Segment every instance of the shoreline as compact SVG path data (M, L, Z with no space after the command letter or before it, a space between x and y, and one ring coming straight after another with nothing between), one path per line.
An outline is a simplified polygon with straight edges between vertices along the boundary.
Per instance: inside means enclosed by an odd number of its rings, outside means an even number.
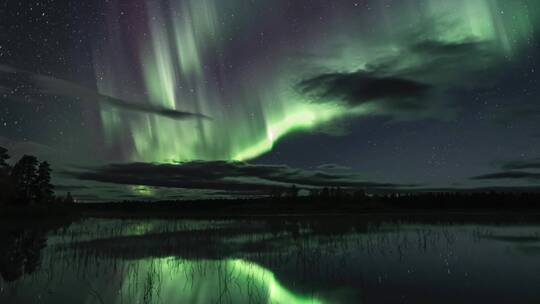
M44 220L69 219L75 221L83 219L96 218L126 220L130 219L151 220L180 220L184 219L203 220L221 219L240 220L309 220L333 221L337 219L346 220L375 221L408 221L431 222L487 222L491 223L520 222L540 223L540 210L519 208L507 209L444 209L387 208L350 210L346 212L335 210L259 210L259 211L244 209L214 210L197 210L178 208L172 209L161 206L147 206L130 209L126 208L109 208L84 205L80 204L71 206L50 206L38 208L28 207L12 207L1 210L0 219L5 220Z

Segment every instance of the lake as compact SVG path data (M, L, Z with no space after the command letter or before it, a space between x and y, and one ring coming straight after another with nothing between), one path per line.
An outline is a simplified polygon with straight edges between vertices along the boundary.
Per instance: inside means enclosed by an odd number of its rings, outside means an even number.
M367 216L339 216L318 218L284 217L245 219L186 220L148 219L85 219L70 224L5 222L1 224L0 275L0 303L275 303L540 303L540 224L525 222L501 223L404 220L379 218L375 220Z

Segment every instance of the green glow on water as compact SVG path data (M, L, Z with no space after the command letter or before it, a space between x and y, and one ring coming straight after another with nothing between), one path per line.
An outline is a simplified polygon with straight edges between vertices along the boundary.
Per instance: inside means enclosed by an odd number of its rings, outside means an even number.
M212 303L221 301L229 303L257 303L280 304L321 304L326 303L314 296L307 296L298 294L284 286L271 271L251 262L240 259L233 259L221 261L213 261L205 260L195 261L181 260L171 257L138 262L144 266L133 273L125 276L123 285L117 296L117 302L145 299L146 303L190 303L195 304Z
M323 302L315 298L311 298L295 294L281 285L279 281L276 279L274 274L268 270L254 263L247 262L243 260L231 260L227 262L232 266L229 266L240 274L245 275L254 279L268 290L268 303L277 304L287 304L285 303L294 304L322 304Z

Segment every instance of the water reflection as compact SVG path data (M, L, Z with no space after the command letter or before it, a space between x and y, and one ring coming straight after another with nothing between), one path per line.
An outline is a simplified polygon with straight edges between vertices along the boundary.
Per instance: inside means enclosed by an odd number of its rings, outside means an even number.
M45 234L35 230L27 229L22 229L20 230L8 230L0 233L0 239L2 242L2 249L0 253L0 275L2 279L8 282L13 282L20 278L25 274L31 274L36 270L40 262L40 253L42 248L45 247L46 241Z
M85 220L60 230L51 228L29 229L3 229L0 235L4 248L0 254L0 271L2 278L0 289L0 303L181 303L466 303L489 302L537 303L540 299L536 284L540 279L540 226L528 224L494 225L375 221L357 218L329 220L296 220L282 218L241 221L96 220Z
M26 274L30 274L36 271L40 265L42 249L46 247L47 233L52 230L69 225L69 221L30 222L13 222L7 221L0 225L0 242L1 246L0 255L0 278L5 282L13 282L19 279Z
M152 260L143 261L136 270L128 275L131 279L124 281L116 299L116 303L135 301L140 298L145 303L159 302L164 303L283 303L297 304L310 303L324 303L312 295L302 295L286 288L280 283L272 272L255 263L239 259L233 259L221 261L211 260L185 261L174 258L161 258Z

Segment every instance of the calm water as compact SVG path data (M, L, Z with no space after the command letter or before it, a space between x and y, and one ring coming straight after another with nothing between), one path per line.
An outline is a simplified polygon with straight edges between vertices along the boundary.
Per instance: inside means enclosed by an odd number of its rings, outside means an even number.
M66 226L37 223L33 229L22 223L3 223L0 235L2 242L0 249L0 303L323 303L540 303L540 225L423 224L411 222L384 222L350 218L346 219L306 220L279 219L242 221L148 220L115 220L89 219Z

